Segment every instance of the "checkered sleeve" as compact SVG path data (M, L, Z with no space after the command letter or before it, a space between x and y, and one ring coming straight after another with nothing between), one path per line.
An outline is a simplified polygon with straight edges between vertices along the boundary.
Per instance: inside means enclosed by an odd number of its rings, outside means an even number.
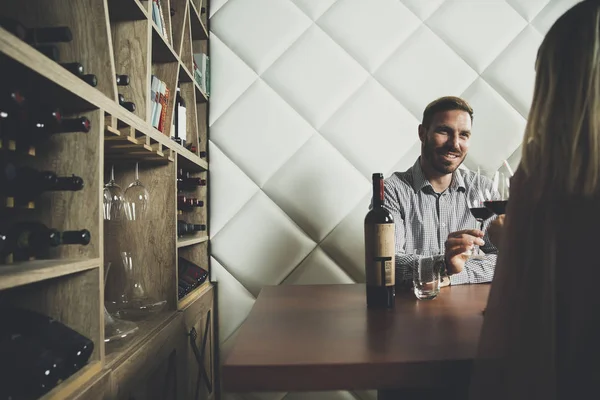
M415 256L410 254L406 254L405 247L406 236L405 229L405 223L398 199L398 194L388 181L384 181L384 202L383 207L389 211L395 223L395 259L396 273L395 277L396 285L402 285L408 283L412 283L412 266L416 260Z

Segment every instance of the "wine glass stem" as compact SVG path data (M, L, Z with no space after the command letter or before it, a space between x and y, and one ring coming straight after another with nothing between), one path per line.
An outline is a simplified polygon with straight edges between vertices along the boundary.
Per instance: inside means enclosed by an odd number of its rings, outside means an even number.
M138 165L140 163L136 162L135 176L135 180L137 181L139 180Z

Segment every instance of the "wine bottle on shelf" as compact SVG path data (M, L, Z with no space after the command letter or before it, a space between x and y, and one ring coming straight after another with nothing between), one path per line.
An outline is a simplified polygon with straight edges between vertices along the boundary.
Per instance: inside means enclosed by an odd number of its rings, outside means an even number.
M0 94L0 148L16 151L16 140L19 134L19 128L25 124L27 120L26 108L27 104L25 98L20 90L10 90Z
M0 374L0 383L0 399L32 399L41 397L59 384L65 375L64 358L55 351L47 348L34 338L22 334L15 330L12 321L13 320L2 319L11 323L3 323L0 329Z
M180 195L178 195L178 209L188 209L194 207L201 207L205 204L204 203L203 201L195 198L191 198L186 196Z
M200 267L186 259L180 256L178 259L179 265L178 271L180 276L187 276L194 279L198 284L198 285L202 284L206 280L208 276L208 272L204 269Z
M193 191L202 186L206 186L206 180L198 177L192 177L188 171L184 173L180 169L180 174L178 174L177 179L177 185L179 191Z
M392 215L383 207L384 199L384 185L383 174L375 172L372 176L373 188L373 196L372 209L367 212L364 222L365 261L366 283L366 300L368 308L395 308L395 225Z
M23 41L29 44L69 42L73 39L72 33L69 27L65 26L48 27L28 28L17 20L6 17L0 17L0 26L13 34Z
M197 151L197 147L196 145L192 143L187 143L189 144L186 144L185 148L194 153L198 152Z
M18 308L6 308L0 310L0 320L5 321L11 321L11 329L16 331L39 342L43 346L61 355L64 360L64 370L61 377L65 379L85 366L93 352L94 348L94 342L83 335L60 322L48 316L29 310Z
M119 104L126 109L131 112L134 112L136 109L135 103L126 101L123 95L119 93L118 95L119 103Z
M17 203L24 204L34 200L44 192L53 191L77 191L82 190L84 186L84 182L82 178L74 175L70 176L59 177L53 171L41 171L25 166L20 166L8 161L4 161L0 163L0 195L16 198Z
M92 74L85 74L82 64L75 62L71 63L61 63L60 65L62 66L70 72L84 81L93 87L97 87L97 79L96 75Z
M129 75L124 75L116 74L116 82L117 86L127 86L130 84L130 80Z
M181 237L185 235L192 234L196 232L205 231L206 229L206 225L202 224L191 224L181 220L178 220L177 224L177 228L178 236Z
M187 121L186 103L181 94L180 86L176 88L175 107L175 113L173 121L174 127L174 131L172 137L173 140L178 143L184 145L183 140L187 134L186 120Z
M54 134L82 132L80 133L88 133L91 128L91 123L89 119L85 117L69 118L70 119L63 118L60 108L47 111L35 111L31 117L27 127L23 130L22 135L23 140L30 141L37 141L46 139Z
M0 234L7 237L1 254L0 255L0 260L4 260L8 255L12 254L14 261L25 261L33 257L38 257L53 247L72 244L75 245L85 245L89 244L91 237L90 232L86 229L75 231L67 231L61 232L38 222L21 222L12 226L5 232L1 232Z

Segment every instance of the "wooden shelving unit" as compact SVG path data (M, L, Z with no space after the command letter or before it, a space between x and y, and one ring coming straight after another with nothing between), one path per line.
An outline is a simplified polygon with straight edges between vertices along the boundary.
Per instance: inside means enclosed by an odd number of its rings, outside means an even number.
M208 91L195 72L194 54L209 55L207 6L202 0L77 0L7 0L0 3L0 16L17 20L28 28L68 26L73 34L72 42L56 43L60 58L56 62L0 26L0 94L17 89L25 95L28 106L41 110L58 107L64 118L86 117L90 122L90 132L57 134L34 146L27 154L16 152L0 128L0 156L18 165L56 172L60 176L77 175L85 181L82 191L43 193L27 207L15 207L1 195L0 236L21 221L38 221L59 231L86 229L90 231L90 244L54 247L35 260L12 262L11 257L0 259L0 307L16 306L36 311L53 318L92 340L95 348L87 364L44 395L42 399L131 399L155 398L157 392L165 399L219 399L217 362L219 349L215 339L215 284L210 281L210 261L208 123ZM130 273L149 296L167 303L158 312L130 318L138 330L124 339L106 342L104 310L124 295ZM148 192L149 202L143 220L106 220L104 210L104 188L114 170L114 179L124 192L135 179L136 163L140 180ZM181 298L178 294L180 257L208 271L208 279ZM181 170L208 183L184 195L200 199L204 205L179 211L177 177ZM161 80L168 91L160 129L153 126L152 76ZM185 147L172 139L176 109L175 99L177 86L186 105ZM58 63L80 62L87 73L97 76L97 87L92 87ZM206 229L193 235L178 236L177 220L206 225ZM136 105L132 112L119 104L119 95ZM117 85L116 75L129 75L129 86ZM163 14L160 23L155 22L154 4L159 4ZM195 351L203 345L205 333L208 341L201 361ZM124 251L132 256L131 271L122 260ZM196 382L201 394L196 398Z

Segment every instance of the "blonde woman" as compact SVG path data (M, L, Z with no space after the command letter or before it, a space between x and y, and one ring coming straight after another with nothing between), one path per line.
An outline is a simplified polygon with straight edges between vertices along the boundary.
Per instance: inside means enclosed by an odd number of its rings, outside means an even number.
M511 183L510 201L505 219L499 219L489 230L499 248L499 255L490 294L471 382L470 398L492 400L542 399L547 400L587 397L598 398L597 379L600 375L600 294L597 287L600 282L600 192L600 0L587 0L577 4L560 17L548 32L538 51L535 88L523 142L521 163Z

